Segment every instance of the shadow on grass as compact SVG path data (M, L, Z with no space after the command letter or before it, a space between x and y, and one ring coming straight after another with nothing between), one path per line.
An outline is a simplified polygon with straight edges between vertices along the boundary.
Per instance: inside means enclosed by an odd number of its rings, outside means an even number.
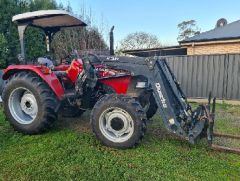
M182 139L166 130L161 118L157 113L152 119L147 122L147 131L145 136L140 144L148 146L149 145L154 145L153 142L160 141L167 141L171 144L181 147L182 150L184 150L184 147L188 150L192 148L203 148L204 150L208 149L207 142L205 141L200 141L196 143L198 144L193 145L187 142L186 140ZM89 117L90 111L88 111L79 117L73 118L59 117L58 123L56 124L55 129L58 130L66 129L69 130L69 129L75 131L79 133L92 133Z

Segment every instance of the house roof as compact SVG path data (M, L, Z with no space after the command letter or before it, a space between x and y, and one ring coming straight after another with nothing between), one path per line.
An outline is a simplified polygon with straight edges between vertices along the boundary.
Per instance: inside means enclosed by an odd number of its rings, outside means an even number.
M190 38L188 38L184 40L179 42L180 43L200 42L209 41L227 40L234 39L239 39L240 37L240 20L233 22L222 27L219 27L209 31L202 33L198 35L196 35Z

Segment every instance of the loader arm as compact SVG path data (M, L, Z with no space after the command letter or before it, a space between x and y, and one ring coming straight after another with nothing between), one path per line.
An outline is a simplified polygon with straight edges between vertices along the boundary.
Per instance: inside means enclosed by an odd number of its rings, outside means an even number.
M130 57L99 57L106 65L129 70L135 76L140 75L144 75L148 80L151 88L153 92L154 97L159 108L159 112L166 127L169 131L176 134L192 143L201 135L202 135L206 132L209 118L207 113L210 112L209 106L199 106L196 110L192 110L191 106L188 103L186 97L180 87L175 77L171 71L166 61L160 57L144 58L136 57L138 58ZM207 138L211 139L212 135Z

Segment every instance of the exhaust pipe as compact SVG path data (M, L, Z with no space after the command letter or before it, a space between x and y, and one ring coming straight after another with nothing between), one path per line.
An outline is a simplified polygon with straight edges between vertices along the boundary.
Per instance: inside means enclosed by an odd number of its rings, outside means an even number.
M112 55L116 54L114 52L114 37L113 30L114 32L114 27L113 25L110 31L110 55L114 56Z

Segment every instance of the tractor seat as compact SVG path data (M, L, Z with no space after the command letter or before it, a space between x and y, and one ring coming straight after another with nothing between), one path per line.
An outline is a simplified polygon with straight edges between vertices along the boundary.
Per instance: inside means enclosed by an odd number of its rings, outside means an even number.
M71 82L71 80L70 80L66 71L53 71L54 73L58 78L60 80L64 82Z

